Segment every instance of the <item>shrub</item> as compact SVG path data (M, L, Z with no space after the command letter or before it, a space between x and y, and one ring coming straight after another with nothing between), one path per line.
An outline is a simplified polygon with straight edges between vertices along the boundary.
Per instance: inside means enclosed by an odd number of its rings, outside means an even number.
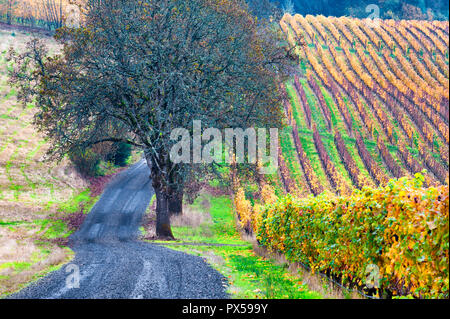
M131 145L126 143L120 142L121 143L116 143L113 148L114 151L109 155L114 164L117 166L123 167L127 165L128 160L131 155L132 150L132 146Z
M234 199L234 204L239 220L240 226L249 234L258 234L259 225L261 224L261 213L263 206L259 204L252 205L250 201L246 199L245 193L242 187L237 190ZM274 189L270 185L263 183L261 190L261 198L263 203L270 204L275 202L278 198L275 193Z
M90 149L86 150L76 150L70 153L69 152L69 157L72 162L80 173L85 176L96 176L98 172L99 165L101 160L101 155L97 153Z

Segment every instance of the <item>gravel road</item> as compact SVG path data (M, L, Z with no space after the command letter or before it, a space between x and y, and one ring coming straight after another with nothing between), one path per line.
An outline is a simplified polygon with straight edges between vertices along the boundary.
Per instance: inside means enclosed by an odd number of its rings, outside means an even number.
M16 299L67 299L99 299L113 298L144 299L157 298L170 299L175 298L200 299L228 298L224 287L226 280L221 274L209 266L202 258L175 251L161 246L138 241L139 228L142 217L148 205L153 192L149 178L150 172L144 159L127 170L121 173L108 185L100 199L90 212L82 226L70 239L72 248L76 254L75 259L69 264L54 272L10 297ZM79 271L79 288L75 288L77 281L73 280L77 267Z

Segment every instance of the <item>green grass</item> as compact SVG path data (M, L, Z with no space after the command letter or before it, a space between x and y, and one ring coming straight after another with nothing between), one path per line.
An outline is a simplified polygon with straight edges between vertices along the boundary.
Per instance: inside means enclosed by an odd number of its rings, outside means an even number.
M8 262L0 265L0 271L4 269L12 267L12 269L13 267L15 272L21 272L28 269L32 266L32 263L24 262Z
M1 221L0 219L0 227L3 226L14 226L22 224L24 222L16 221Z
M209 212L213 222L203 224L198 227L173 227L173 232L179 243L190 242L214 244L218 246L193 246L185 245L167 247L206 258L211 264L215 268L227 278L230 285L228 291L233 298L249 298L253 299L266 298L280 298L301 299L322 298L319 294L309 290L299 277L290 274L285 265L278 264L274 261L266 259L255 254L250 243L241 239L236 227L231 198L225 196L213 197L207 194L202 194L190 207L199 214L206 214L205 201L209 201ZM219 246L221 244L232 244L240 246Z
M339 127L337 128L341 131L345 131L345 125L342 117L341 117L337 107L336 106L331 96L328 92L322 85L318 84L320 88L321 92L328 107L330 109L332 126L335 127ZM338 116L335 115L340 115Z
M67 225L63 221L57 220L43 219L45 220L35 220L34 222L40 229L39 233L41 234L43 240L44 239L66 238L71 234L68 230Z
M328 154L336 169L343 177L346 181L348 185L352 185L352 181L349 174L344 165L341 159L332 135L330 134L325 134L325 136L321 134L321 138L325 149Z
M294 119L296 122L299 129L306 130L307 132L311 132L312 131L308 129L306 119L306 115L304 115L303 107L301 107L301 103L295 87L291 82L287 82L286 85L286 90L292 107L292 111Z
M302 145L303 149L307 156L310 161L312 167L320 183L325 188L330 188L329 182L325 172L322 166L321 161L314 142L313 135L299 134L300 141Z
M306 79L300 79L300 83L301 83L304 89L306 95L307 101L311 110L312 122L316 123L318 131L322 131L327 130L327 126L326 121L322 112L320 109L319 102L317 98L314 94L311 88L310 88Z
M328 180L325 172L322 166L313 140L312 131L307 128L305 120L303 117L303 110L299 108L299 102L294 91L294 88L287 82L286 87L291 100L294 119L296 120L299 130L299 136L303 147L321 183L327 185ZM308 102L310 106L312 114L312 120L320 123L318 129L323 141L325 147L337 169L350 185L352 184L348 173L343 165L336 148L334 144L333 135L329 133L322 114L318 108L317 101L309 87L306 79L300 79L300 83L304 86ZM333 125L338 127L342 134L347 135L344 125L342 121L341 117L335 117L338 111L332 100L330 95L323 89L322 90L326 102L331 111ZM280 138L284 155L289 159L289 154L285 152L288 146L282 144L287 142ZM290 169L292 174L296 175L296 168L292 169L292 164L288 163Z
M85 213L89 212L90 208L94 205L95 201L90 195L90 191L91 190L87 189L77 194L66 202L59 204L59 209L60 209L65 212L70 213L74 213L78 211L82 208Z
M13 120L19 120L17 119L19 118L15 117L5 114L1 114L0 117L0 119Z
M9 227L10 230L15 231L17 227L28 227L26 228L39 227L39 236L43 239L66 238L72 233L67 227L66 223L60 220L48 219L38 219L29 222L27 221L0 221L0 227ZM72 198L64 202L49 202L47 206L48 210L52 206L57 205L58 211L64 214L71 214L81 210L85 213L88 213L97 201L99 197L94 198L90 196L90 189L85 190L74 194Z

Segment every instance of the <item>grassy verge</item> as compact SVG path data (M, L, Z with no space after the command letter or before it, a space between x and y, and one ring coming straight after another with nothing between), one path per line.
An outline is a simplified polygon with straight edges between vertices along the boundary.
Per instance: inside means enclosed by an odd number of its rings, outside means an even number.
M77 228L82 220L78 216L88 213L99 197L90 197L90 189L73 194L73 197L65 202L50 204L57 206L57 213L48 215L46 219L37 219L30 221L14 221L0 220L0 239L3 244L0 250L0 298L4 298L11 294L20 290L51 272L60 268L74 257L73 251L65 246L67 239Z
M229 282L228 292L232 298L245 298L256 299L265 298L282 299L286 298L293 299L302 299L321 298L320 294L309 290L299 277L290 273L286 264L281 264L273 260L256 255L250 242L243 240L237 230L231 199L227 196L214 197L209 194L204 193L197 198L193 205L187 206L182 217L176 217L173 221L173 232L177 240L173 242L151 241L178 250L202 257L227 278Z

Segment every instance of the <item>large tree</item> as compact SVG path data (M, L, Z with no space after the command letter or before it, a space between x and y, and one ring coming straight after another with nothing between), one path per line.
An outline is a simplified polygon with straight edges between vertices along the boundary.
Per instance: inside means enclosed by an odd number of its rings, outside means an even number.
M172 210L179 209L186 178L192 174L195 165L171 162L170 150L175 142L169 137L174 128L185 128L192 132L192 122L199 119L204 127L227 128L256 126L269 127L280 126L282 116L278 83L284 79L289 69L288 55L279 29L250 15L243 0L87 0L83 27L76 29L61 28L55 38L63 45L62 53L48 58L45 46L38 40L31 41L25 53L12 55L16 65L10 79L19 86L21 100L29 103L34 97L39 110L35 122L53 142L51 154L61 156L78 148L86 148L94 144L106 141L126 142L144 150L157 200L157 236L172 237L169 218Z

